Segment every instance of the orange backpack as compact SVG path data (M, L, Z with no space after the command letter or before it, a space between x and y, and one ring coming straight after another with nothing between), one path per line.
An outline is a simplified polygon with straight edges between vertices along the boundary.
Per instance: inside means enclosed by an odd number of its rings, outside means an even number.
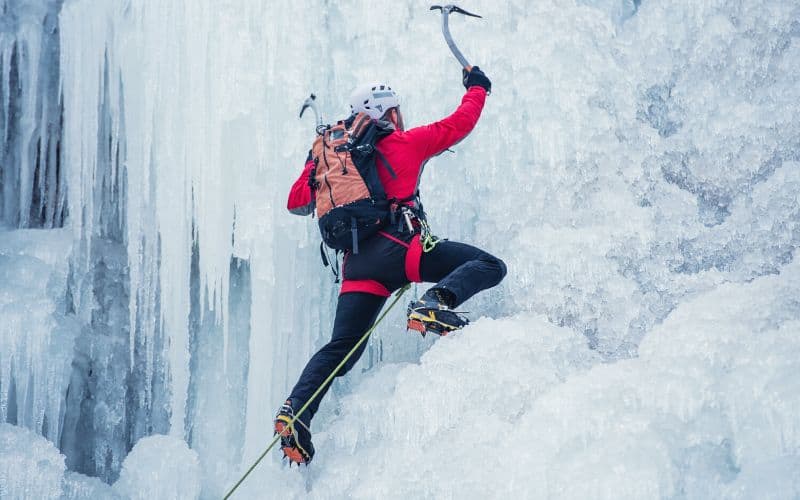
M388 163L375 146L378 140L391 133L393 129L387 122L372 120L366 113L360 113L332 126L327 126L313 144L311 155L315 166L312 172L313 188L319 225L323 240L328 246L337 250L351 250L358 254L358 242L372 236L386 224L389 217L389 205L384 188L378 176L375 159L378 155L392 177L396 177Z

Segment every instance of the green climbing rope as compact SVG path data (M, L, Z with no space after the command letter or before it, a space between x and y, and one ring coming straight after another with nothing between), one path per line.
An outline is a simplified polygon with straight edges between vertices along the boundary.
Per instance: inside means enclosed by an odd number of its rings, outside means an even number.
M322 391L341 369L349 359L364 342L388 313L396 304L404 293L411 287L410 282L397 291L394 299L370 328L364 334L350 351L346 355L326 379L301 408L295 413L294 417L289 423L289 427L293 426L295 422L300 416ZM280 435L277 433L268 446L264 451L248 469L244 474L228 492L224 497L224 500L228 499L243 482L280 439Z

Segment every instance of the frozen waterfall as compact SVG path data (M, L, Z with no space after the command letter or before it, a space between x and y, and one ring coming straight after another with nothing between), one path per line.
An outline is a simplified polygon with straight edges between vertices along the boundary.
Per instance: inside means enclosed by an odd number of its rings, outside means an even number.
M492 79L493 90L476 130L458 146L430 162L422 179L422 198L436 234L483 247L509 264L504 284L467 302L475 323L456 336L435 339L406 334L402 305L377 329L356 369L335 384L312 424L318 453L310 467L288 471L275 452L262 462L233 498L798 498L800 488L800 268L795 260L800 232L800 3L784 0L508 0L472 0L460 6L485 18L450 17L451 30L462 51ZM316 222L287 214L284 202L314 136L312 120L296 117L300 104L314 91L326 121L344 117L346 96L359 82L380 77L400 91L407 126L429 123L454 110L462 93L459 69L440 34L440 17L424 3L387 1L0 0L0 498L220 498L272 439L271 419L309 357L329 338L338 285L320 261Z

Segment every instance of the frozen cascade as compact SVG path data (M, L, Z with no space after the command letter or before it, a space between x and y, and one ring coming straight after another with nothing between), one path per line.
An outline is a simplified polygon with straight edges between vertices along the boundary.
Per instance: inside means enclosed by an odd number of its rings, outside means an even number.
M72 347L81 325L68 313L65 299L69 263L62 257L69 252L71 240L66 229L43 232L34 230L11 231L0 229L0 336L0 422L6 422L28 428L55 442L59 442L72 357Z
M21 0L3 0L0 5L0 162L5 168L0 169L0 224L16 227L61 227L66 213L66 186L61 164L61 133L63 106L59 92L59 45L58 12L63 0L44 0L33 2Z
M476 243L505 259L511 272L502 287L475 298L466 308L501 320L480 319L461 336L436 342L402 334L402 310L391 313L353 374L338 382L313 425L320 452L312 468L290 476L270 457L245 486L242 497L480 497L520 494L568 498L749 498L761 493L784 499L800 495L797 390L798 268L793 261L800 238L800 6L793 2L562 0L492 2L476 0L463 7L487 16L484 22L453 17L452 30L467 54L487 71L495 85L481 122L469 139L430 163L423 180L423 200L437 234ZM312 135L310 120L297 120L298 105L313 90L330 120L344 114L342 99L358 81L377 77L398 83L408 124L424 123L445 115L459 100L458 70L441 40L438 19L420 4L389 2L201 2L0 0L0 226L0 304L15 320L0 326L0 419L38 432L59 446L69 472L60 476L65 498L127 495L146 477L151 497L174 490L167 456L198 463L181 472L189 496L218 497L263 448L273 412L308 358L328 337L337 289L320 265L314 222L286 216L283 203ZM496 465L497 449L509 450L519 461Z

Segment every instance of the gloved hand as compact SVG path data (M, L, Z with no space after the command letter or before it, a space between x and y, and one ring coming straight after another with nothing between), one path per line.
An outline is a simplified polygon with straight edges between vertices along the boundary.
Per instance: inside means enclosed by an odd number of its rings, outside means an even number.
M466 89L468 89L473 86L482 86L489 94L491 91L491 82L487 76L482 72L478 66L473 66L471 71L467 73L466 69L462 69L463 83Z

